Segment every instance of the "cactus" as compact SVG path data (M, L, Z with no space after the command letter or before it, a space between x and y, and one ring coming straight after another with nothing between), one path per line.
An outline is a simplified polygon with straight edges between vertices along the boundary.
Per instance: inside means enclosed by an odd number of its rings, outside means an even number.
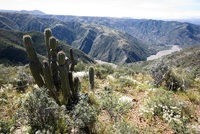
M35 80L39 87L45 86L48 90L49 88L49 96L53 98L59 105L63 105L70 106L72 101L72 103L77 103L78 99L80 86L80 82L78 78L73 78L73 73L72 73L74 70L75 62L72 49L70 49L70 58L71 64L69 67L68 61L68 57L66 57L64 52L59 50L58 47L59 42L57 41L55 37L53 37L50 29L45 29L44 35L47 49L47 53L48 61L43 61L43 66L42 64L39 60L35 51L33 47L33 44L30 36L26 35L23 38L24 44L26 48L30 62L30 68L33 76ZM93 74L93 80L91 80L92 85L91 88L92 90L94 86L94 71L92 68L91 74Z
M25 47L28 54L29 60L30 58L30 62L29 64L31 72L36 82L39 87L42 87L44 84L42 77L43 73L42 69L42 65L38 58L36 53L33 47L33 45L31 37L28 35L24 35L23 38L23 42Z
M93 67L89 67L89 86L90 90L93 90L94 88L94 68Z
M44 33L46 45L47 51L47 55L49 63L50 65L50 50L49 39L52 35L52 33L50 29L45 29Z
M71 91L70 87L68 74L69 70L67 70L65 57L65 53L63 51L59 51L61 52L58 52L58 63L59 67L58 68L60 73L61 81L61 89L63 97L62 100L63 104L67 105L68 103L68 101L71 97L70 91Z
M52 76L53 78L53 82L58 92L60 88L59 81L60 81L58 75L57 59L57 42L55 38L55 36L54 38L53 36L49 38L50 50L50 55L51 59L50 63Z
M70 49L70 56L71 64L70 71L74 71L75 62L74 59L73 55L73 51L74 50Z
M73 85L74 88L72 92L73 98L76 103L78 101L78 97L80 86L80 82L78 77L75 77L74 80L74 87Z
M46 87L49 89L49 95L54 98L54 99L57 103L58 104L60 105L60 102L54 89L53 80L52 81L51 71L47 61L43 61L43 65L44 79Z

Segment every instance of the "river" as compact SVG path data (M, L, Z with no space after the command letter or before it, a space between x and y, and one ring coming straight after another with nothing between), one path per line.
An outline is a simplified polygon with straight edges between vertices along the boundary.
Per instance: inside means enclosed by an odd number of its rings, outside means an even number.
M168 55L174 52L179 51L182 49L180 47L176 45L172 45L172 48L168 50L164 50L157 52L157 54L156 55L152 55L148 57L147 56L147 61L157 59L163 56Z

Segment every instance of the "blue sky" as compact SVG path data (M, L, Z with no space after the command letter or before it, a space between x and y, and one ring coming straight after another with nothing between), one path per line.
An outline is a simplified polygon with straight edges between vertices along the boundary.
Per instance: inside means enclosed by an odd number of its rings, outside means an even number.
M126 17L141 18L164 19L190 18L196 17L200 17L200 0L4 0L0 5L0 9L13 10L33 10L37 9L49 14L71 15L90 16L99 16L120 17Z

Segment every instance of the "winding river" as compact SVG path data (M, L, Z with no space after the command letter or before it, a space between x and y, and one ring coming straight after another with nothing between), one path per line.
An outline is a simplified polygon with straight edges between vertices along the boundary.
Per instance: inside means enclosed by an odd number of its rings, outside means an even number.
M172 45L172 48L168 50L164 50L157 52L157 54L156 55L152 55L148 57L147 56L147 61L157 59L161 57L172 53L178 51L182 50L181 49L180 47L176 45Z

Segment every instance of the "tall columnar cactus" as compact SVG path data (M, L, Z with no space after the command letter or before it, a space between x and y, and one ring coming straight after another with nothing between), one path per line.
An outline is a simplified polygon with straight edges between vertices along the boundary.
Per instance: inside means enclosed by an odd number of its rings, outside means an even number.
M73 98L73 99L75 102L78 101L78 97L80 88L80 82L78 77L75 77L74 80L74 87L73 85L74 88L72 92Z
M68 104L68 100L72 97L71 96L70 90L71 92L69 81L69 73L68 75L69 70L67 70L66 64L65 53L62 51L61 51L57 53L59 69L61 80L61 89L63 97L62 100L62 104L63 102L66 106Z
M54 84L58 92L60 88L59 81L60 81L58 75L57 59L57 43L56 38L52 36L52 37L49 38L50 50L50 58L51 56L50 61L51 71L53 79Z
M39 87L43 86L49 89L49 95L60 105L66 105L70 106L72 104L68 102L76 103L78 100L78 94L80 86L80 83L78 78L73 78L73 74L74 68L75 63L73 55L73 51L74 50L70 49L70 54L71 66L69 66L68 61L69 59L64 55L66 54L62 51L58 50L58 42L55 37L53 37L50 29L46 29L44 33L45 37L46 44L47 50L48 61L43 61L43 67L42 64L39 60L35 51L33 47L33 44L30 36L26 35L23 38L24 44L26 48L30 62L30 68L33 76L35 80Z
M71 64L70 71L74 71L75 62L73 54L73 49L70 49L70 56Z
M94 88L94 68L93 67L89 67L89 87L92 91Z
M24 35L23 38L23 42L25 47L28 54L29 60L30 58L30 62L29 64L31 72L38 86L40 87L44 86L44 83L42 77L43 73L42 69L42 65L38 58L36 53L33 47L33 45L31 37L28 35Z
M60 105L60 102L57 95L56 91L55 91L53 82L50 68L47 61L43 61L43 65L44 79L46 87L49 89L49 95L54 98L54 99L57 103L58 104Z
M52 35L51 29L45 29L44 33L46 46L47 50L47 55L49 63L50 65L50 50L49 39Z

